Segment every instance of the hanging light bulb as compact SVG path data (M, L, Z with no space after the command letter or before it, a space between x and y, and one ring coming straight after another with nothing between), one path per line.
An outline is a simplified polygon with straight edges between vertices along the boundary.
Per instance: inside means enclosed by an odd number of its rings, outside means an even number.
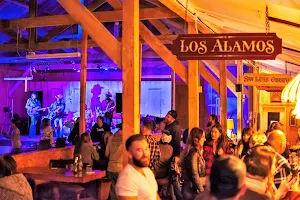
M285 87L282 92L281 97L282 102L285 103L291 103L300 102L300 73L292 79ZM300 107L299 108L300 110Z

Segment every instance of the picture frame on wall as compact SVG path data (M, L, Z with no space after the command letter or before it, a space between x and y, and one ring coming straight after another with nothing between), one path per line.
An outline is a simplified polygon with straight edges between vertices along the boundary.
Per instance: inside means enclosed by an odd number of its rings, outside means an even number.
M272 103L277 103L281 102L281 92L270 92L270 99Z
M289 121L289 125L292 126L296 126L297 120L296 119L296 115L293 115L292 112L293 110L290 111Z

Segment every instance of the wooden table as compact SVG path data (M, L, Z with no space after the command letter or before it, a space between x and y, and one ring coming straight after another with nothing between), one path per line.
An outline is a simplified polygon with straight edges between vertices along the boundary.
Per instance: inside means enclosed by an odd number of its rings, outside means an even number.
M46 167L32 167L28 168L24 168L17 171L23 173L27 178L35 180L40 180L57 182L74 183L85 183L99 179L100 179L106 176L106 171L98 170L94 170L95 173L87 173L83 171L83 172L76 174L72 172L65 169L53 169Z
M76 174L71 171L64 169L56 169L58 168L52 169L48 167L30 167L28 168L23 168L18 170L19 173L22 173L29 179L36 181L36 180L41 181L64 182L65 183L76 183L80 184L87 183L93 181L97 181L97 195L98 200L103 200L108 198L108 196L110 185L110 181L101 181L101 177L102 178L106 176L106 171L98 170L94 170L94 173L87 173L84 171L80 173Z

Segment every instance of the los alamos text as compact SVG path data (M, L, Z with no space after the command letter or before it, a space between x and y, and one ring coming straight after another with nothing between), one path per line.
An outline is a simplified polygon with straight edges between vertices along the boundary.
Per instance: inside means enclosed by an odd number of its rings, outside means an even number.
M175 55L181 60L197 60L202 59L206 60L223 59L274 59L281 52L282 44L282 40L277 37L275 33L271 33L267 34L263 33L250 33L244 34L197 34L179 35L177 39L173 43L172 50Z

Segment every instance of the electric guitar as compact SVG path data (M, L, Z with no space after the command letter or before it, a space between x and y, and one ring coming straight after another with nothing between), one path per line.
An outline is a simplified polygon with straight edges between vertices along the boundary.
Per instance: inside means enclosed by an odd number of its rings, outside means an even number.
M101 110L97 112L98 116L104 116L106 112L109 112L115 108L115 106L112 107L106 110L102 111Z
M58 107L57 109L50 111L49 111L48 115L49 119L51 119L63 113L59 112L60 110L61 108L62 110L62 107Z
M27 113L30 117L31 115L35 115L39 114L40 111L43 111L49 108L49 107L42 108L38 107L31 107L33 108L29 108L27 109Z

